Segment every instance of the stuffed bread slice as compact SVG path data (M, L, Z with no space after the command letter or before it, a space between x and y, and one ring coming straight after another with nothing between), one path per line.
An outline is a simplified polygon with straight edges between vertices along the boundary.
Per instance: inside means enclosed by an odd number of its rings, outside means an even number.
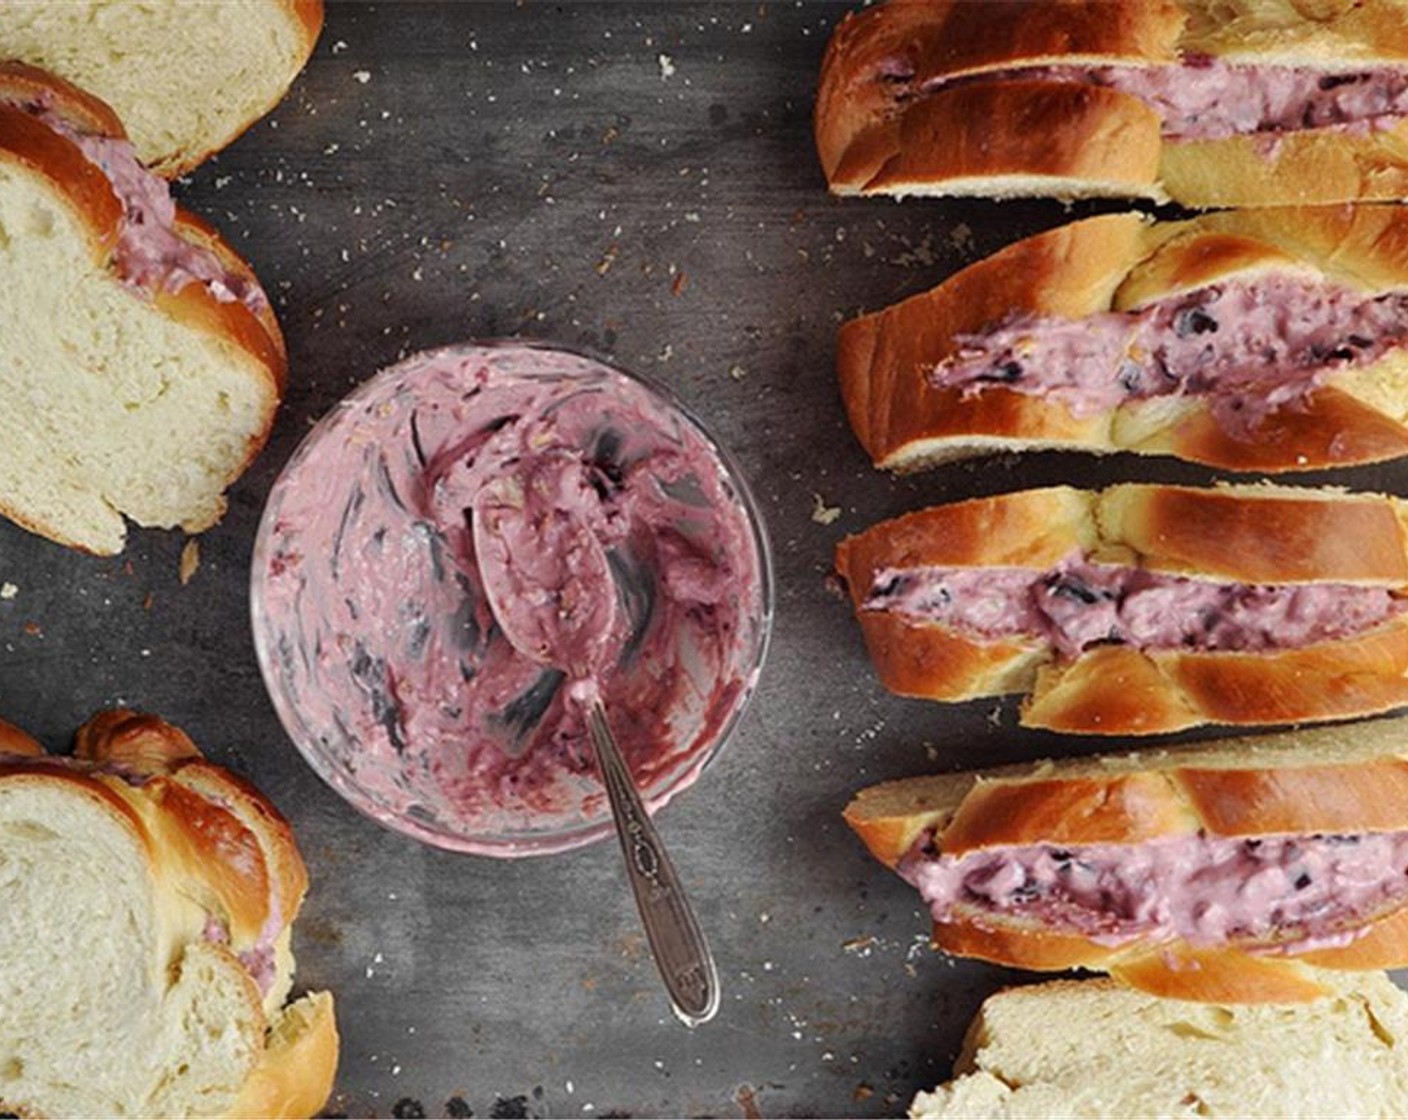
M891 0L846 17L836 29L823 63L814 119L818 152L831 189L838 194L1118 197L1170 199L1192 207L1259 206L1402 198L1408 195L1408 5L1392 0L1308 7L1289 3L1225 4L1210 0L1055 0L1037 5L1015 0Z
M1227 741L1209 746L1060 761L902 780L863 790L845 810L845 819L875 857L917 886L934 916L934 946L955 954L1033 970L1099 969L1128 984L1161 996L1226 1003L1297 1001L1327 995L1332 982L1319 971L1397 968L1408 964L1408 720L1398 719Z
M886 688L900 695L948 701L1023 692L1021 723L1069 733L1120 735L1170 732L1206 723L1257 725L1345 719L1408 705L1408 531L1398 498L1270 486L1222 486L1210 489L1130 484L1095 492L1055 487L937 506L879 524L838 544L835 568L847 587L876 672Z
M243 0L201 4L184 0L26 0L8 5L0 25L0 56L41 67L91 92L113 107L131 137L138 159L164 177L175 178L226 146L278 103L310 56L323 23L323 0Z
M1017 242L920 295L842 325L838 339L838 380L852 427L877 466L905 473L953 459L1013 450L1058 449L1167 455L1234 470L1272 472L1341 467L1408 454L1408 207L1368 206L1225 212L1187 221L1154 223L1130 214L1090 218Z
M0 827L6 838L0 923L8 950L0 958L0 1053L6 1059L0 1109L28 1116L311 1116L322 1107L331 1089L339 1050L331 995L314 992L286 1006L294 966L288 939L307 887L307 873L285 820L254 787L204 759L186 735L152 716L109 710L78 731L75 757L50 757L21 731L0 723Z
M283 340L265 294L250 270L207 225L173 205L164 182L139 166L111 110L73 87L26 66L0 65L0 287L0 393L9 404L0 417L0 513L53 540L99 554L119 553L125 543L124 515L139 524L201 531L217 521L225 509L224 489L240 474L266 440L286 375Z

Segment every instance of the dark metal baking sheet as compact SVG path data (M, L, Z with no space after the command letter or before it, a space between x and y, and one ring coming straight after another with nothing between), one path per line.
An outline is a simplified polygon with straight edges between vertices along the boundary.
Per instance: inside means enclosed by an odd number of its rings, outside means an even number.
M290 388L270 446L234 489L225 521L200 538L200 568L186 587L178 581L180 534L136 530L122 558L85 558L0 524L0 580L19 589L0 601L0 713L59 749L93 709L120 702L156 711L188 729L213 757L252 776L292 819L314 881L296 937L300 985L335 990L343 1039L342 1068L330 1110L357 1116L892 1115L945 1074L980 998L1017 974L931 955L914 893L865 857L838 817L851 792L878 779L1094 747L1016 729L1012 703L939 706L888 697L875 683L849 611L826 583L833 543L878 519L929 503L1062 480L1087 485L1137 478L1209 482L1211 472L1167 462L1057 455L995 458L897 482L873 471L848 432L833 381L833 331L841 319L927 288L970 260L1073 215L1059 204L829 200L810 143L810 110L821 51L844 6L812 3L331 4L314 59L280 109L176 188L183 202L218 225L255 265L273 296L290 343ZM738 454L760 497L775 546L779 598L772 654L754 704L726 754L660 820L717 952L725 993L717 1021L690 1033L669 1016L611 844L548 859L502 862L434 851L363 820L317 780L288 743L263 692L251 645L246 592L252 534L270 481L314 418L373 371L414 350L471 337L515 334L588 347L671 385ZM1402 466L1346 472L1337 482L1398 491L1408 479Z

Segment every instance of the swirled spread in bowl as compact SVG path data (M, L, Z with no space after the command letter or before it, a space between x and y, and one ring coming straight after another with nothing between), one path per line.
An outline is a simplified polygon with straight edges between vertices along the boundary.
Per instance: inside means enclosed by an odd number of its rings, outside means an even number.
M492 852L558 850L605 834L605 804L579 706L567 701L566 674L520 653L504 638L489 601L525 614L507 629L531 629L542 612L573 608L540 596L618 597L597 677L622 748L644 796L659 803L692 780L740 709L760 665L769 614L765 546L741 485L699 427L655 391L623 373L574 354L521 345L453 348L416 356L371 380L324 420L274 485L255 562L255 628L265 675L287 728L321 773L362 808L383 821L445 846ZM536 531L541 553L515 546L515 564L476 561L475 509L521 501L519 525ZM578 568L561 552L585 531L606 551L610 581L568 578ZM485 590L484 578L510 582Z

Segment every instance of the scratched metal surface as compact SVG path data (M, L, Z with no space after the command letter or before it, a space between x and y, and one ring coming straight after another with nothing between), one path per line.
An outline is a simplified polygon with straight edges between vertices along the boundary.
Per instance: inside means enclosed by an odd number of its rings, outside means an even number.
M1057 204L843 202L826 197L810 143L809 112L820 55L842 7L831 3L332 4L314 59L283 106L177 190L251 259L276 301L292 355L289 394L270 445L232 492L229 516L200 540L201 566L187 587L177 581L181 535L137 530L121 559L79 557L0 523L0 580L19 589L0 601L0 712L58 748L94 708L122 702L158 712L188 729L213 757L252 776L291 817L314 880L296 938L300 985L335 989L344 1043L332 1112L358 1116L899 1115L913 1092L946 1076L968 1018L983 996L1015 974L929 955L924 918L910 890L866 859L837 816L851 791L883 778L1086 748L1017 729L1011 703L942 707L890 698L876 686L848 611L826 585L830 551L841 535L922 504L1062 480L1088 485L1133 478L1208 481L1209 472L1174 464L1048 455L956 466L905 482L875 474L849 435L832 381L833 330L842 318L927 288L964 263L1070 216ZM586 346L670 384L739 456L761 499L775 546L779 594L773 650L755 703L725 755L660 820L716 950L725 992L718 1020L691 1033L670 1019L611 844L539 861L499 862L432 851L360 818L317 780L286 741L258 679L246 614L251 539L267 487L313 419L373 371L413 350L476 336L516 335ZM1351 485L1402 489L1403 467L1347 472Z

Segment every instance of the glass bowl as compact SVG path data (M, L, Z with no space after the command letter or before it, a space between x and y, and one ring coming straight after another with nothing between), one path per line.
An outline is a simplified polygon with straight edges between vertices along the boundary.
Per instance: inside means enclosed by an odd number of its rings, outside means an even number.
M496 488L535 454L571 455L614 518L609 554L622 639L602 680L608 713L649 809L656 810L693 782L727 742L755 688L768 648L773 614L773 564L759 509L734 459L678 401L660 387L592 357L530 342L473 342L418 354L373 376L336 405L307 435L272 485L252 554L251 614L257 657L271 700L291 740L317 773L354 807L385 826L441 848L501 857L550 854L593 842L613 833L609 805L564 675L521 658L504 640L477 580L467 488L494 477Z

